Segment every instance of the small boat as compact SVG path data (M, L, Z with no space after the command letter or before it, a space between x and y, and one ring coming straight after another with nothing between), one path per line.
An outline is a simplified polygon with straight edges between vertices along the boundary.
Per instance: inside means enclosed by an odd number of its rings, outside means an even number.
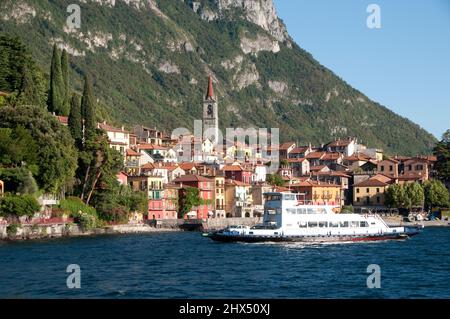
M407 226L389 227L383 219L377 214L343 214L337 213L339 206L335 205L319 205L301 198L306 195L278 192L264 194L265 200L263 223L252 227L244 226L231 226L219 231L204 234L204 236L215 241L224 242L313 242L321 243L334 242L355 242L389 240L401 240L419 234L423 226Z

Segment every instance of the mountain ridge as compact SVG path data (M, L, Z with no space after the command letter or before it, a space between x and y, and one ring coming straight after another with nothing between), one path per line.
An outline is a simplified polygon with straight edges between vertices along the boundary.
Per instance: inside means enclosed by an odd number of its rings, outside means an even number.
M207 0L197 1L161 0L80 0L82 23L80 30L70 30L64 22L68 15L66 8L72 1L7 0L0 4L2 25L0 31L21 36L41 64L49 66L51 47L54 42L71 54L72 84L75 89L81 91L81 77L87 71L94 75L96 95L103 106L101 116L129 125L140 124L159 127L169 131L179 126L192 128L194 119L201 119L201 105L209 73L215 80L215 88L219 95L220 127L280 127L282 140L290 139L304 143L312 142L319 144L339 137L356 136L370 146L382 148L391 153L402 153L410 155L428 152L436 140L433 136L415 124L371 100L316 61L310 54L299 47L289 35L284 24L278 17L272 0Z

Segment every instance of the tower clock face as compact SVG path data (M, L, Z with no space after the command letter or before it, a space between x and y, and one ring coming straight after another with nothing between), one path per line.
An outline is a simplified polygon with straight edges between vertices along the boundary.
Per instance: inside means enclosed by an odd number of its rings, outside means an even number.
M208 105L207 109L207 113L208 115L212 115L213 113L213 106L212 105Z

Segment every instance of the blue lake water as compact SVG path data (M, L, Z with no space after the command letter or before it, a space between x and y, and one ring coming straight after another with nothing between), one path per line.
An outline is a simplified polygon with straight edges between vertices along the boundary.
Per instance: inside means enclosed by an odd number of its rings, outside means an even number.
M213 242L197 233L161 233L141 235L107 236L83 238L74 238L14 243L0 242L0 298L296 298L450 298L450 228L430 228L425 229L423 233L406 241L367 243L318 245L282 244L223 244ZM69 290L66 285L66 269L69 264L78 264L81 268L81 289ZM367 266L375 263L381 267L381 289L367 289Z

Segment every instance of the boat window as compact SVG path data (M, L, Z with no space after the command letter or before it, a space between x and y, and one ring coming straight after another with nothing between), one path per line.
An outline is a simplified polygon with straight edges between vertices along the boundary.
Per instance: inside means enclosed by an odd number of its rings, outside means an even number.
M341 221L340 223L340 227L349 227L349 222L347 221Z
M308 208L307 210L308 214L315 214L316 212L316 210L312 208Z
M276 214L276 211L272 209L268 209L266 212L268 213L266 214L272 215Z
M351 227L359 227L359 222L357 221L351 221L350 226Z
M311 221L309 222L308 223L308 227L312 228L313 227L317 227L318 225L319 224L315 221Z
M297 210L297 214L306 214L306 209L304 208L298 208Z
M295 209L291 208L287 208L286 210L287 214L296 214L296 209L294 208Z
M266 195L266 200L269 201L280 201L281 199L281 195L277 194L269 194L271 195Z
M329 227L339 227L339 222L337 221L330 221L329 223Z
M307 228L307 222L305 221L300 221L302 222L298 222L300 228Z
M294 194L285 194L284 196L284 200L296 200L296 195Z
M360 223L360 227L369 227L368 222L366 221L361 221Z
M276 208L276 213L277 215L281 215L282 211L282 209L280 208Z
M319 227L322 228L326 228L327 226L327 222L325 221L319 221L318 224Z

